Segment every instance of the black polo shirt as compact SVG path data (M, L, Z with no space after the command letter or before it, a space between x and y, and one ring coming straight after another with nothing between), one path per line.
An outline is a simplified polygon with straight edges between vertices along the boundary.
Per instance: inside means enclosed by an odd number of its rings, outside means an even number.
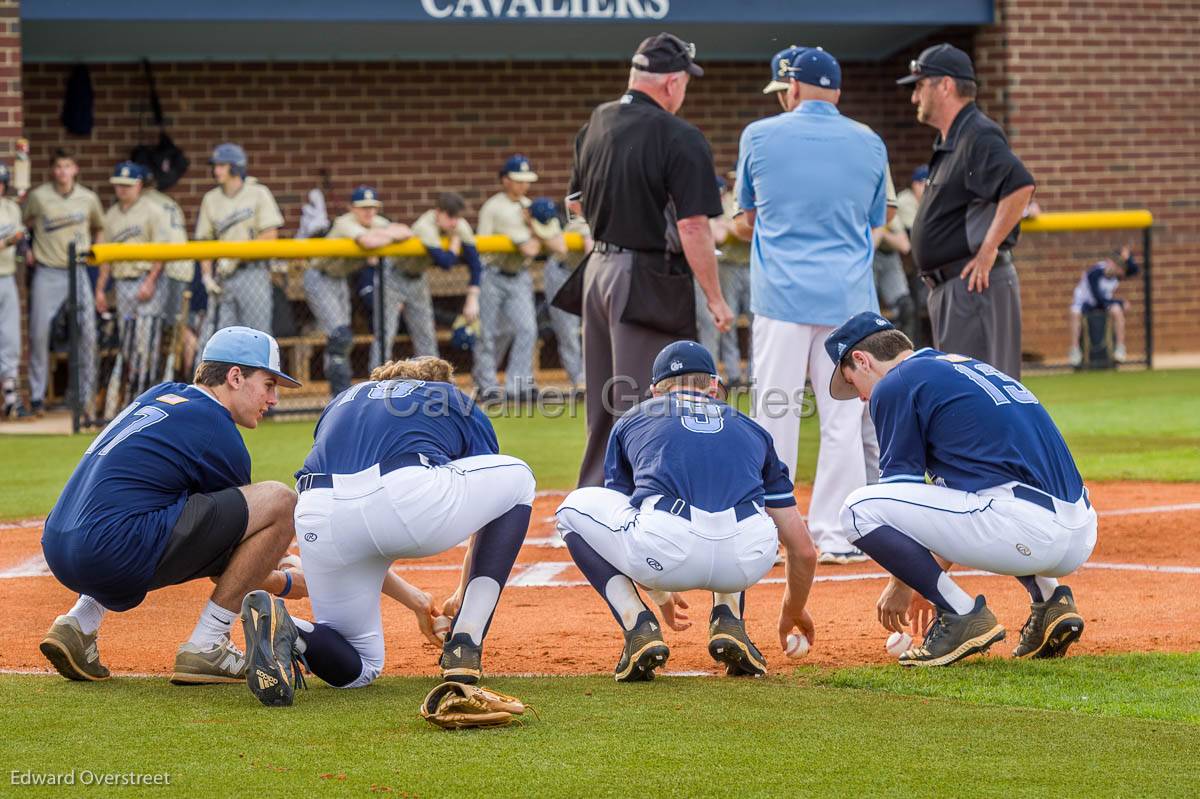
M969 103L957 115L944 141L940 134L934 143L929 180L915 219L912 234L912 251L915 263L922 273L945 267L956 269L965 265L979 249L994 218L998 202L1020 188L1035 184L1034 178L1012 151L1001 128L973 103ZM1010 233L1000 247L1010 249L1017 243L1019 224Z
M666 111L644 92L629 90L621 99L599 105L577 136L569 192L580 192L582 205L594 239L630 249L662 251L667 247L667 207L673 202L675 219L697 216L719 217L723 212L709 144L699 129Z

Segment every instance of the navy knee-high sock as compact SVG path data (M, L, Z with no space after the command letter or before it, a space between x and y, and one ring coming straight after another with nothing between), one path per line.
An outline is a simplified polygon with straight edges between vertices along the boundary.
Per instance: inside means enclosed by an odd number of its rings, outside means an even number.
M958 614L969 613L975 603L946 573L935 560L929 550L910 537L890 526L881 526L861 537L854 543L888 571L916 591L941 610Z
M517 505L484 526L477 535L471 562L467 587L460 610L454 621L450 637L462 632L468 633L476 645L481 645L487 634L501 591L506 583L526 535L532 510L531 505Z
M304 659L312 673L327 683L335 687L343 687L357 680L362 671L362 660L356 649L336 630L325 624L311 623L312 631L306 631L297 624L300 637L304 643Z
M573 560L595 590L600 594L623 629L632 629L638 616L643 612L650 612L640 597L632 581L602 557L576 532L564 532L564 539ZM612 582L617 577L617 583Z

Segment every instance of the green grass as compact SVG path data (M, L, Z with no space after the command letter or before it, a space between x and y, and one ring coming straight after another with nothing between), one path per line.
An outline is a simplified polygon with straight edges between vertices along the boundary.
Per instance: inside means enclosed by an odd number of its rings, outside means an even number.
M0 677L0 762L5 770L171 773L171 794L281 796L335 789L339 794L369 793L375 785L421 797L934 795L945 796L1178 796L1191 794L1200 778L1200 723L1194 706L1196 657L1143 656L1136 658L1080 658L1046 664L967 664L934 674L901 672L897 667L824 673L810 668L760 681L713 678L662 678L650 684L618 685L606 677L495 679L494 688L518 695L538 709L541 718L504 730L445 733L419 719L415 708L433 679L387 678L364 690L309 689L291 709L263 709L242 686L173 688L162 679L119 679L106 684L75 684L45 676ZM1083 685L1096 705L1060 713L1057 693ZM88 795L92 790L24 789L21 795ZM163 795L163 788L126 789L120 795ZM978 702L983 687L1001 690L1000 699Z
M1065 435L1087 481L1123 479L1200 482L1200 370L1148 372L1103 372L1033 376L1024 381L1046 405ZM0 436L9 469L4 493L0 493L0 520L46 515L91 436ZM583 411L573 418L565 413L555 418L524 416L498 417L493 419L503 451L530 462L542 489L568 489L574 485L584 446ZM312 421L268 423L244 433L253 458L255 480L276 479L289 482L311 446ZM818 426L816 418L802 422L797 480L811 483L817 454Z

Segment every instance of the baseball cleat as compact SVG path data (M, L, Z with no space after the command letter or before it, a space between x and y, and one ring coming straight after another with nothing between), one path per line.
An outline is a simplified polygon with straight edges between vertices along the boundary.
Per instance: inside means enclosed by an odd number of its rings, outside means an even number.
M615 669L615 680L620 682L648 681L654 679L654 669L664 667L671 653L663 639L658 621L652 612L645 610L638 615L633 629L624 632L625 643L621 657Z
M171 683L177 685L225 684L238 683L245 679L246 665L246 658L243 652L239 649L227 637L219 643L207 649L201 649L188 641L178 647Z
M289 706L293 704L295 689L305 687L300 655L295 648L298 632L281 599L273 597L265 591L258 590L248 593L242 603L241 616L247 648L247 655L244 679L253 695L265 706Z
M710 619L708 651L715 661L725 664L727 674L731 676L761 676L766 674L767 668L766 659L750 639L745 629L744 620L736 618L726 605L717 605L713 609Z
M821 552L818 557L818 563L828 565L845 565L869 561L869 556L857 548L851 548L850 550L842 552Z
M41 652L61 675L70 680L83 681L97 681L109 679L111 671L100 662L97 645L97 632L87 635L82 632L76 619L66 614L57 617L39 647Z
M1005 630L987 606L983 596L978 596L974 608L970 613L959 615L940 610L927 631L922 646L911 648L899 656L899 665L928 667L948 665L974 654L986 651L991 645L1005 638Z
M443 680L472 685L478 682L481 678L482 647L474 644L467 633L459 633L451 636L443 645L443 652L439 662Z
M1018 658L1051 658L1064 656L1068 648L1081 637L1085 626L1083 618L1077 611L1070 588L1064 585L1059 585L1048 600L1031 604L1030 615L1022 628L1020 641L1011 654Z

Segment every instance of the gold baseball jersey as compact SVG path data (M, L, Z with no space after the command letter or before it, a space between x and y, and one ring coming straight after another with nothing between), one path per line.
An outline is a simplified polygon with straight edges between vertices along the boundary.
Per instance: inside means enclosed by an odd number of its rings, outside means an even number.
M0 198L0 242L10 237L16 232L25 230L20 207L16 202L7 198ZM0 246L0 277L15 275L17 245Z
M585 219L581 217L573 217L571 221L566 225L564 232L569 233L577 233L583 237L585 245L591 236L591 230ZM587 252L582 251L570 250L562 262L566 266L573 269L581 263Z
M431 209L422 214L411 226L412 233L426 248L443 249L442 237L447 236L436 223L437 209ZM428 256L397 258L397 264L401 270L410 274L416 274L422 272L432 264ZM475 246L475 235L469 223L463 218L459 216L453 233L463 245Z
M187 236L185 219L181 206L171 197L154 188L148 187L142 190L142 198L159 207L164 213L167 224L165 241L173 243L187 243ZM194 276L195 264L194 260L166 261L164 268L165 275L177 281L190 283Z
M123 211L119 202L112 205L106 213L104 219L104 240L110 243L144 243L168 241L168 221L162 209L143 195L127 209ZM154 266L151 261L119 261L112 264L112 276L116 279L128 279L139 278Z
M229 197L219 185L206 193L202 201L193 237L197 240L240 241L253 241L263 232L281 227L284 221L275 199L269 189L257 182L246 181L235 195ZM217 266L219 274L228 275L238 267L240 259L219 259Z
M34 259L41 265L63 269L67 267L69 245L74 241L80 253L92 245L92 231L103 227L104 212L98 197L94 192L78 184L65 196L58 192L52 182L40 185L29 193L23 217L32 221Z
M722 254L719 259L721 263L740 266L748 266L750 262L750 242L743 241L730 231L724 241L717 243ZM725 219L731 221L740 209L734 192L726 192L722 198Z
M524 197L514 201L501 191L488 199L480 208L477 228L479 235L504 235L511 239L514 244L519 246L533 237L528 218L528 209L531 204L530 198ZM515 271L525 267L527 258L519 253L514 254L497 254L490 256L490 261L506 271Z
M356 239L369 230L359 223L352 212L347 212L334 220L325 237L330 239L345 238ZM326 258L319 261L315 266L330 275L337 277L346 277L364 266L365 260L361 258ZM374 218L372 224L372 229L386 228L391 222L378 213Z

